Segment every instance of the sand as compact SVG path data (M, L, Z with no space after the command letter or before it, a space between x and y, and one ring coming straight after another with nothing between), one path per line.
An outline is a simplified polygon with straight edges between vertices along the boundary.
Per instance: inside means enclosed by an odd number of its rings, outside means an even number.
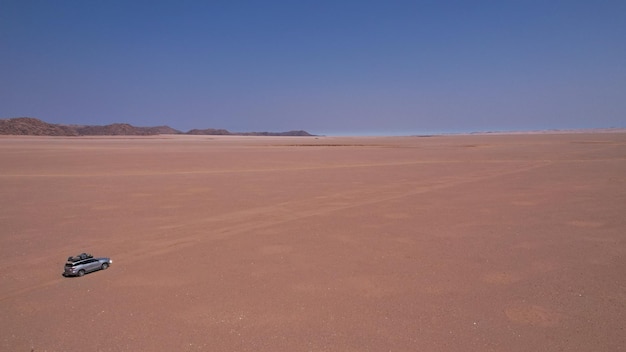
M616 351L626 347L626 133L471 135L420 137L238 137L222 136L93 137L0 137L0 350L5 351L590 351ZM61 276L66 257L85 252L114 259L111 268L76 279Z

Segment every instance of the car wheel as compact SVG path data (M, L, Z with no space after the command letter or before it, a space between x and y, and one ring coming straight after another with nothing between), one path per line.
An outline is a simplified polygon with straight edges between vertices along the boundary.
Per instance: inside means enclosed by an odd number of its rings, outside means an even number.
M78 271L78 276L81 277L85 275L85 270L82 270L82 269Z
M102 270L104 270L108 268L109 264L107 263L103 263L101 267Z

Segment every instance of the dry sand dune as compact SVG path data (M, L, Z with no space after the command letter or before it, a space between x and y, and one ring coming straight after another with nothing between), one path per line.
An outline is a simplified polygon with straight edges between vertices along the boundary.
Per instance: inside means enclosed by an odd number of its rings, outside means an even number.
M421 137L242 137L172 136L117 138L0 137L0 350L5 351L401 351L614 351L626 347L626 133L483 135ZM85 251L114 258L110 269L73 279L60 276L66 257Z

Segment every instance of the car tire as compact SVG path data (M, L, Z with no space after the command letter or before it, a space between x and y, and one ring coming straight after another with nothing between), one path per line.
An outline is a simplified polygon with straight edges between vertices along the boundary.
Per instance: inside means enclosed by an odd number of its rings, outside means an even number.
M78 271L78 276L81 277L85 275L85 270L82 270L82 269Z
M109 264L107 263L103 263L101 267L102 270L104 270L108 268L109 266Z

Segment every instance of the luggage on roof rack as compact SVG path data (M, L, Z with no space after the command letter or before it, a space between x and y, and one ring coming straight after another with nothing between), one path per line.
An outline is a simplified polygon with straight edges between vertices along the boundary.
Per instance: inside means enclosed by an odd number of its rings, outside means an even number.
M72 256L68 257L67 261L72 262L93 258L93 255L86 253L82 253L75 256Z

